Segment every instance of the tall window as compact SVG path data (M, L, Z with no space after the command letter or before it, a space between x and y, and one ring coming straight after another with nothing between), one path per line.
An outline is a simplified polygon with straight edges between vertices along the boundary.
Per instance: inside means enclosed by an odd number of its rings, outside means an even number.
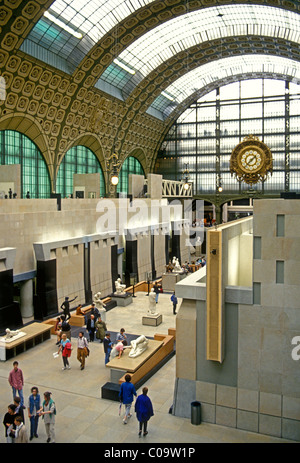
M134 157L130 157L126 158L121 168L119 176L119 182L117 186L117 192L120 193L128 193L129 178L129 174L131 174L144 175L144 171L139 161Z
M29 190L30 198L46 198L50 197L51 187L49 174L45 160L37 147L28 137L23 134L16 131L8 130L0 131L0 164L3 165L19 164L21 167L21 197L24 198Z
M100 173L100 197L105 196L105 183L102 168L95 154L88 148L84 146L79 145L68 150L63 159L59 168L56 185L56 192L61 193L62 197L67 197L73 193L73 174L77 173L77 174Z
M273 174L262 184L253 185L254 189L264 190L265 192L296 191L300 189L300 151L299 147L300 133L300 115L299 108L300 104L299 85L283 81L268 79L253 79L233 83L219 88L202 97L194 103L182 114L171 128L163 143L156 163L155 172L162 174L164 178L181 180L183 172L187 166L190 174L190 179L194 184L194 193L215 193L219 174L224 192L238 193L242 190L246 190L250 187L244 183L240 184L230 173L230 155L235 146L248 135L255 135L270 148L273 158Z

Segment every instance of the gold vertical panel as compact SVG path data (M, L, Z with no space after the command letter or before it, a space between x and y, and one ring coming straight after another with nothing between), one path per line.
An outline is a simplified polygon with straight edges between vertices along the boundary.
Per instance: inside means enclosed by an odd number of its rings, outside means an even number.
M207 258L206 281L207 295L206 299L207 311L206 342L206 351L207 360L212 360L221 362L223 361L222 336L222 258L222 232L217 230L209 230L207 233Z

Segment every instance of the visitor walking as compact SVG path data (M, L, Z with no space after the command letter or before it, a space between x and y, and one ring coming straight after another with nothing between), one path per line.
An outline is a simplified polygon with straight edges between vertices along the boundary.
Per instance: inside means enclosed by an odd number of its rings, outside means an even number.
M82 331L79 334L77 341L77 359L80 363L80 368L82 371L85 367L85 360L88 355L89 355L89 351L88 342Z
M66 334L62 334L62 337L58 352L59 354L60 350L62 352L63 366L62 370L71 369L70 365L69 364L69 360L68 360L71 355L72 346L70 341L67 337Z
M119 396L120 402L124 404L125 406L125 414L123 419L123 423L127 425L127 421L131 416L131 412L130 414L131 407L133 400L133 396L137 397L137 394L134 386L131 382L131 375L127 374L126 374L125 378L125 382L122 383L120 389Z
M113 343L110 338L110 333L106 333L103 343L105 355L105 365L109 362L111 350L112 350Z
M149 419L154 415L152 403L149 397L147 396L148 392L148 388L144 387L142 391L142 394L138 396L135 405L135 410L137 418L139 422L139 436L141 436L143 430L143 436L146 436L148 433L147 427Z
M174 291L170 299L171 299L171 300L173 304L173 313L175 316L177 312L176 311L178 300L175 294L175 291Z
M50 442L54 443L55 441L55 422L56 408L55 403L51 397L51 392L45 392L44 395L44 400L42 406L39 411L39 413L42 417L44 421L47 438L47 443L51 443Z

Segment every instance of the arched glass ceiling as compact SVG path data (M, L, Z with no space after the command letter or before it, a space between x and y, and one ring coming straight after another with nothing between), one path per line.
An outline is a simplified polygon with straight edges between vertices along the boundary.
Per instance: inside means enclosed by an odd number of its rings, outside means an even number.
M176 106L198 90L205 87L214 82L222 80L230 80L233 76L254 73L265 73L269 75L275 74L289 77L294 83L300 83L300 63L289 59L275 56L252 54L250 55L236 56L214 61L194 69L178 79L165 90L153 103L151 107L162 112L166 116L170 114ZM171 95L175 98L172 102L165 95Z
M140 8L153 2L155 0L91 0L83 2L82 0L56 0L51 6L48 11L53 13L76 30L88 35L95 43L111 29L125 18Z
M246 4L240 5L228 5L221 7L213 7L188 13L165 23L149 31L129 46L119 55L119 59L133 70L140 73L140 80L169 58L191 47L201 43L230 36L241 36L256 35L280 38L300 44L300 22L298 14L272 7ZM105 78L110 77L107 71Z
M68 64L75 68L98 41L108 32L121 21L139 9L153 2L155 0L89 0L85 1L79 0L55 0L44 16L36 24L22 45L21 49L30 54L30 47L38 58L42 52L37 47L48 50L48 63L51 59L51 54L59 54L59 60L69 60Z

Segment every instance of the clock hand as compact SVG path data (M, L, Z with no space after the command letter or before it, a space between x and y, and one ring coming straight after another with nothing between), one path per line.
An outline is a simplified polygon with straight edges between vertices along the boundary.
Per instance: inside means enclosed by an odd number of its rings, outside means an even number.
M248 162L248 164L251 164L254 159L254 162L256 158L255 157L254 155Z

